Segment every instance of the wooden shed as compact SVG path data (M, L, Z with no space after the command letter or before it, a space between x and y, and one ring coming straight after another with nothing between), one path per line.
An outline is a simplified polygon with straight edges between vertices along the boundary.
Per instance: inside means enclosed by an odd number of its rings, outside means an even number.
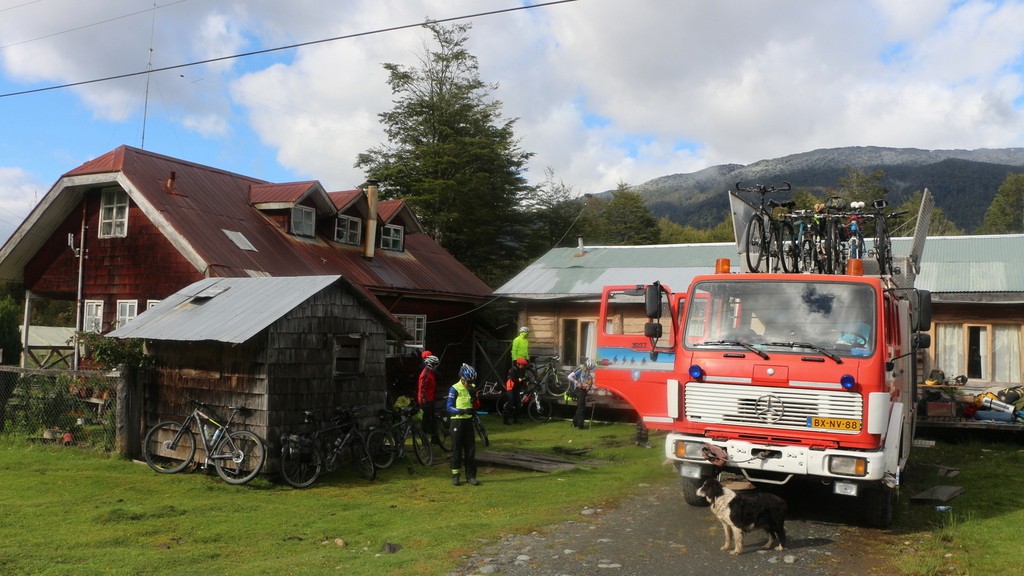
M154 357L157 365L141 387L142 403L141 431L164 419L182 419L188 412L187 397L203 401L225 414L229 405L244 405L254 410L243 425L266 440L271 454L275 454L280 431L302 424L304 410L365 406L367 415L374 414L385 403L385 340L408 337L403 327L372 295L338 275L326 276L240 278L206 278L177 292L106 337L143 339L147 353Z

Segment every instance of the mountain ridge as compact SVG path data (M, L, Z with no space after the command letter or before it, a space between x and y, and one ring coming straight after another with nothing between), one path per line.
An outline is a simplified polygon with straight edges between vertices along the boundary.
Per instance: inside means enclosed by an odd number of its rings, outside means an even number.
M881 170L884 174L882 184L890 191L887 199L891 205L899 204L916 191L927 187L935 197L936 203L955 224L969 233L978 227L999 186L1010 172L1024 172L1024 148L996 148L933 150L871 146L858 146L821 149L758 161L751 164L720 164L690 173L673 174L654 178L635 187L656 217L667 217L678 224L706 228L719 224L728 212L728 192L738 181L748 185L790 182L795 190L803 188L821 196L852 169L865 173Z

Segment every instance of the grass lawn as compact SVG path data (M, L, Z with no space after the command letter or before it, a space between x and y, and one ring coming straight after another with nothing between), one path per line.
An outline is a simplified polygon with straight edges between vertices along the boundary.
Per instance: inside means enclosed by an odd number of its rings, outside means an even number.
M914 448L901 488L900 514L893 529L886 531L882 553L890 558L900 574L928 576L939 574L956 575L1014 576L1022 573L1024 565L1024 492L1020 488L1024 471L1024 448L1021 433L992 433L939 437L934 448ZM914 503L911 497L937 485L962 487L965 491L948 502ZM956 468L960 473L951 477L938 475L945 468ZM937 511L935 507L940 504L950 506L949 511Z
M369 483L347 469L328 474L307 490L295 490L274 479L261 478L245 486L228 486L212 473L156 474L144 465L91 451L28 443L24 439L0 438L0 575L103 574L148 575L192 573L231 574L364 574L397 575L444 574L461 563L461 557L508 533L521 533L569 519L587 521L579 512L586 507L605 507L644 483L663 481L671 472L662 465L662 435L651 433L649 450L635 446L635 427L627 424L600 424L589 430L575 430L564 421L507 427L491 416L485 417L495 450L518 448L543 451L586 448L585 457L606 460L608 464L552 474L480 464L481 486L450 486L447 458L439 455L430 469L402 460ZM1018 486L1024 466L1024 451L1018 443L989 437L955 441L939 439L935 448L915 448L903 483L897 524L867 541L865 553L888 557L894 575L1017 575L1024 562L1024 496ZM936 512L934 503L911 503L912 495L938 484L961 486L966 491L949 502L950 512ZM940 466L960 469L956 477L938 477Z
M430 469L402 460L370 482L345 469L324 476L309 489L296 490L275 479L260 478L244 486L228 486L213 473L156 474L142 464L89 451L26 443L23 439L0 438L0 474L3 483L0 503L0 574L173 574L201 572L215 574L443 574L460 563L460 557L507 532L521 532L579 516L580 509L612 502L645 482L665 478L660 445L647 449L636 447L634 425L606 424L579 431L563 421L507 427L492 417L485 417L494 448L540 450L589 448L585 457L606 460L609 464L564 472L544 473L480 464L480 486L451 487L447 457L438 456Z

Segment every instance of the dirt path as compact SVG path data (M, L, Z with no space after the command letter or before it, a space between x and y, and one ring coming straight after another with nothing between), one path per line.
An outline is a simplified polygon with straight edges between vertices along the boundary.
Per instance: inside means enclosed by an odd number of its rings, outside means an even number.
M708 509L690 507L683 501L676 478L671 477L655 485L644 485L614 508L583 510L579 521L571 521L542 532L504 537L500 542L481 542L481 552L465 559L463 566L448 576L495 574L511 576L583 576L587 575L702 576L713 573L736 574L815 576L855 576L891 574L878 554L864 554L863 541L883 536L885 532L816 519L821 509L810 502L794 502L786 524L788 547L783 551L762 551L758 549L765 541L763 532L748 537L744 555L732 556L718 549L724 543L721 528Z

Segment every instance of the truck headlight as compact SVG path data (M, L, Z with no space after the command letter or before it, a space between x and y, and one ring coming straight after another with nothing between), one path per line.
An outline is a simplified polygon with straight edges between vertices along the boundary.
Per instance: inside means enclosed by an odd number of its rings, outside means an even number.
M849 476L867 476L867 460L863 458L851 456L831 456L829 459L828 468L830 473L835 474Z
M674 453L677 458L692 459L697 459L702 460L704 459L701 453L701 450L704 445L704 442L689 442L680 440L674 443Z

